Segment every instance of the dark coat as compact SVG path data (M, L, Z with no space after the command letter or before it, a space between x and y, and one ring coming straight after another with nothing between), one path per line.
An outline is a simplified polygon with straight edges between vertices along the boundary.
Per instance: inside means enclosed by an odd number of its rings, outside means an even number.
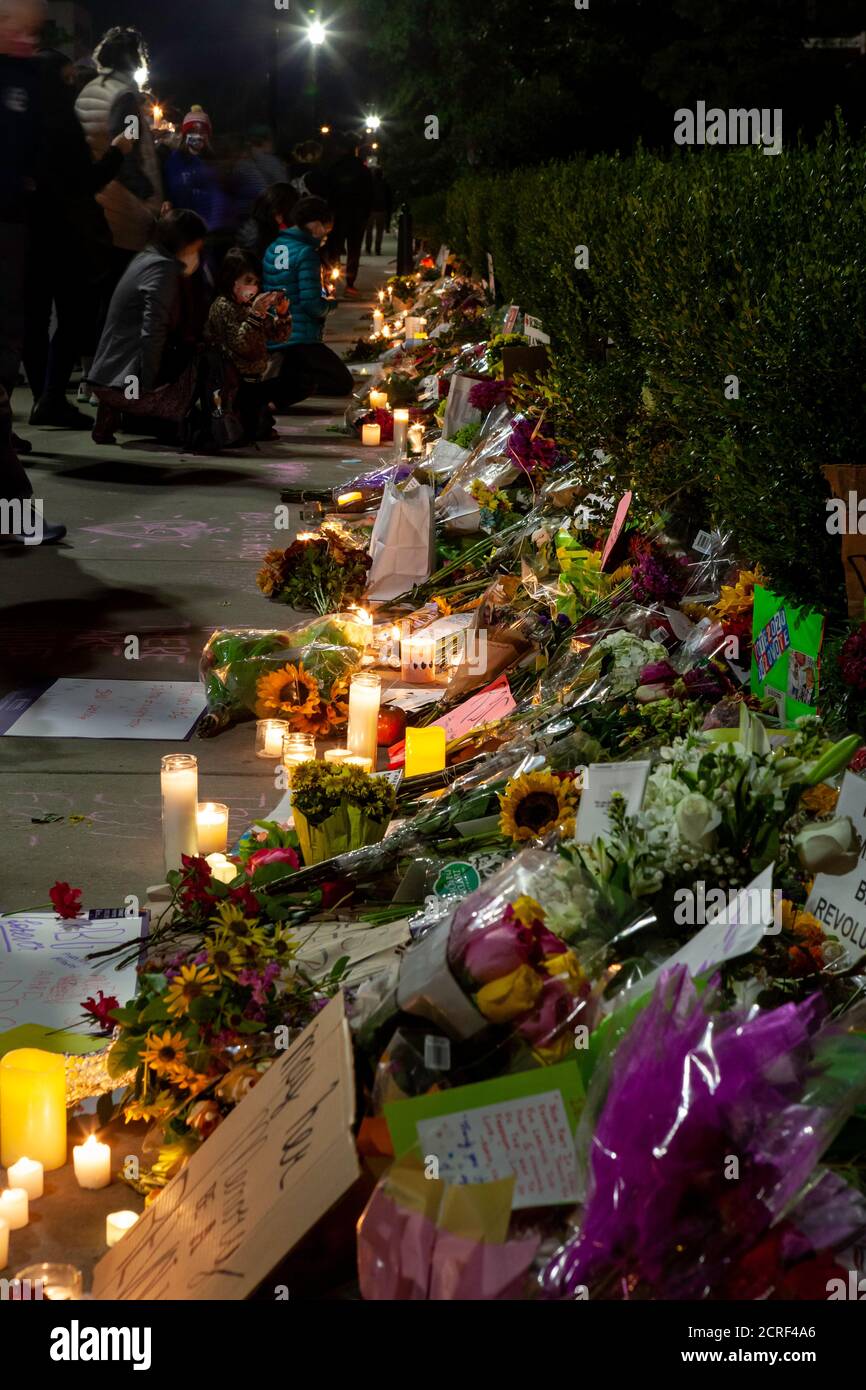
M139 394L144 395L157 385L163 353L176 312L182 269L177 259L149 246L135 256L121 278L112 297L106 322L88 378L92 385L124 389L130 377L137 379Z

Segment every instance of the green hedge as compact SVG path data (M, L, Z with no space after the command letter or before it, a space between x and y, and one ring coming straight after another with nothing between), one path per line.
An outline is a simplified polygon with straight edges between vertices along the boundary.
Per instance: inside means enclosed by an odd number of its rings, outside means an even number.
M866 141L853 142L841 128L774 158L756 150L711 149L574 160L494 177L466 177L452 188L447 203L448 242L486 274L486 252L493 253L498 293L542 318L557 357L549 404L558 429L583 458L587 480L613 475L619 488L633 485L644 503L727 524L742 555L760 562L774 583L793 598L832 608L843 602L838 540L827 535L822 463L866 461ZM589 247L589 270L574 269L574 247ZM725 377L738 376L740 399L725 399ZM600 448L608 456L602 465L592 455Z

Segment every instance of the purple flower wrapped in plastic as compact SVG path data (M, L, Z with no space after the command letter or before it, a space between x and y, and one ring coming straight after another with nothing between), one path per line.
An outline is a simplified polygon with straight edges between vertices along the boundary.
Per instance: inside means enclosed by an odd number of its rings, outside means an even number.
M470 389L468 396L468 404L485 415L498 405L508 400L512 384L510 380L490 379L479 379Z
M592 1297L671 1300L820 1296L835 1252L866 1230L866 1207L860 1195L830 1175L815 1174L820 1155L866 1092L866 1037L819 1028L822 1005L817 997L775 1009L712 1013L717 998L712 986L700 997L682 967L665 976L615 1052L609 1076L596 1076L583 1123L588 1155L588 1195L579 1234L559 1251L541 1275L548 1296L568 1298L587 1288ZM812 1185L801 1213L797 1204L808 1184ZM598 1110L598 1099L606 1081L609 1086Z

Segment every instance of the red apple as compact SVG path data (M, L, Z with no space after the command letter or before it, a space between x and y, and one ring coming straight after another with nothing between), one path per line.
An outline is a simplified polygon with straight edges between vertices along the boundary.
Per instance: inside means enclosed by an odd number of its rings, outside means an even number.
M377 740L379 746L389 747L404 738L406 726L406 715L403 710L395 706L382 706L378 717Z

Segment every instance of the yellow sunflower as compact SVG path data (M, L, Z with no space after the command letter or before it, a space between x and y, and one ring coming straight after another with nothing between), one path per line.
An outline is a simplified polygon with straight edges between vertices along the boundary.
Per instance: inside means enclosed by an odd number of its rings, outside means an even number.
M257 576L257 583L261 591L269 597L284 587L284 575L285 553L284 549L275 549L267 552L264 557L262 567Z
M146 1036L142 1053L142 1061L158 1075L174 1080L175 1074L184 1069L188 1043L183 1034L166 1029L162 1036L152 1031Z
M173 979L166 993L166 1005L170 1014L177 1017L186 1014L195 999L215 993L218 986L217 977L206 965L182 965L179 975Z
M210 1085L212 1078L204 1074L196 1072L193 1068L185 1065L177 1066L171 1079L176 1086L183 1090L189 1091L191 1095L195 1095Z
M218 930L223 929L229 931L239 938L248 938L253 932L256 927L256 921L247 917L240 906L234 902L223 901L217 908L211 922Z
M155 1120L164 1118L174 1106L175 1102L169 1091L162 1090L149 1102L132 1100L124 1106L124 1122L129 1123L139 1121L151 1122Z
M314 712L320 703L319 685L314 676L304 669L303 662L296 665L290 663L282 668L259 677L256 688L257 700L257 712L260 717L275 717L288 718Z
M754 570L740 570L735 585L725 585L721 587L719 599L710 611L717 618L739 616L750 611L753 605L755 586L765 583L765 577L758 565Z
M227 928L217 931L206 947L209 966L219 980L236 980L238 971L243 967L243 960L238 948L236 939Z
M516 842L534 839L556 829L566 836L574 831L575 792L571 780L557 777L547 770L522 774L510 780L500 798L500 832Z

